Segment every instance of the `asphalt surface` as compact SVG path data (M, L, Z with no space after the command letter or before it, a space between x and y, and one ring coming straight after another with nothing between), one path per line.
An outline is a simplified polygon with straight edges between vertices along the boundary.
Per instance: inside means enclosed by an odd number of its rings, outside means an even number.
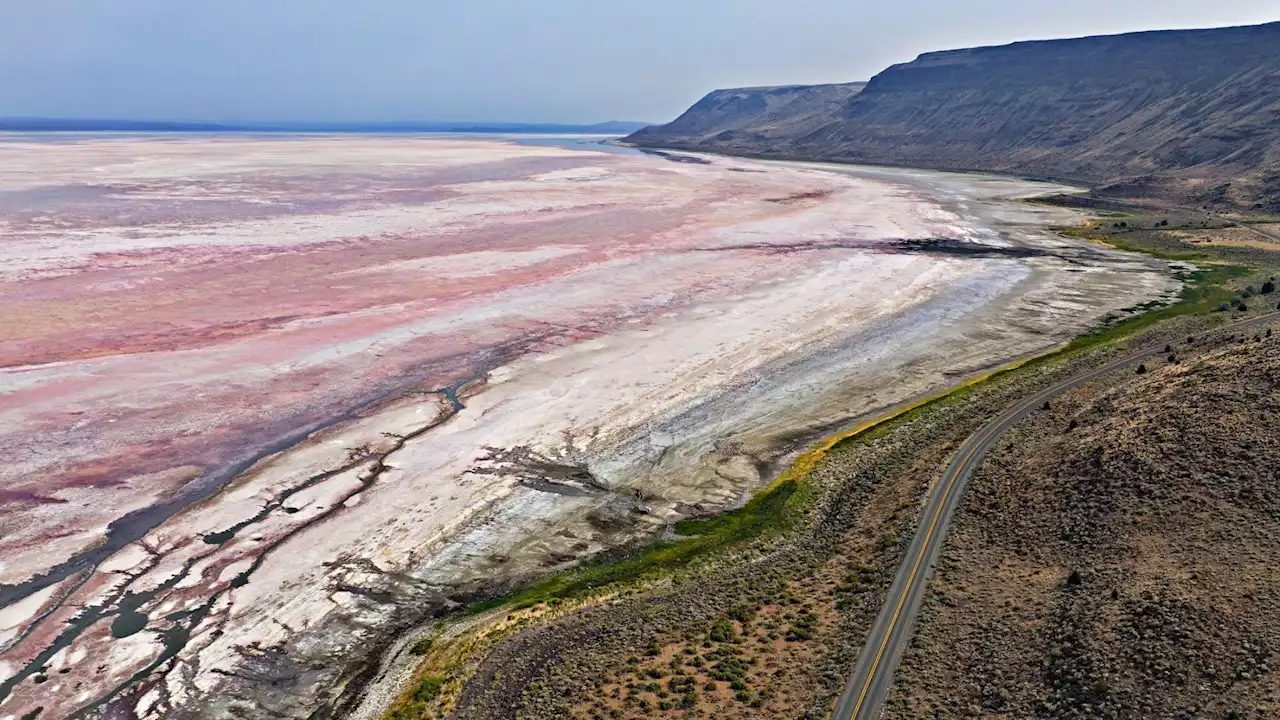
M1280 237L1272 234L1254 225L1240 224L1239 226L1264 239L1271 242L1280 242Z
M1111 373L1140 364L1165 353L1162 345L1146 348L1029 395L984 425L961 445L933 490L923 513L921 523L905 555L853 671L832 714L833 720L871 720L879 717L902 654L911 639L914 622L955 511L960 504L970 477L988 452L1009 429L1057 395ZM1220 331L1231 331L1260 325L1280 319L1280 312L1273 312L1225 325Z

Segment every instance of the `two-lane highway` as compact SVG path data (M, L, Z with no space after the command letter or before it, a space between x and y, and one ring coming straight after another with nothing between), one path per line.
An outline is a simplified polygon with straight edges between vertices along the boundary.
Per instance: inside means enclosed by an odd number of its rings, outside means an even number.
M921 605L933 567L942 548L955 510L960 504L969 479L986 454L1009 429L1057 395L1116 371L1137 365L1163 353L1164 345L1160 344L1131 354L1029 395L985 424L962 444L933 490L924 510L921 523L912 541L859 657L856 665L832 714L833 720L870 720L878 717L904 650L910 641L915 617ZM1255 326L1280 319L1279 311L1231 323L1223 329L1229 331Z

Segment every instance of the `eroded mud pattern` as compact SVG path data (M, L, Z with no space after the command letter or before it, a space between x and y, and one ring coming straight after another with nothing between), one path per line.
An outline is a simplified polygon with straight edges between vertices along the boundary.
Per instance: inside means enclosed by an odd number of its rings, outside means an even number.
M650 536L680 517L735 506L812 436L845 422L1066 339L1101 316L1169 293L1174 284L1158 265L1062 240L1039 228L1072 216L1007 200L1051 188L1016 181L922 173L609 154L485 141L412 138L133 138L48 142L11 137L0 143L0 437L6 459L0 473L0 716L89 717L306 716L333 703L397 628L609 547Z

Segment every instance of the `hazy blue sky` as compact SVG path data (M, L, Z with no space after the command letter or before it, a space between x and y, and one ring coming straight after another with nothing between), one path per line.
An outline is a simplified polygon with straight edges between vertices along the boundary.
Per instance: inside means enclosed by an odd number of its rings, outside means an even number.
M261 120L506 120L586 122L614 119L667 120L716 86L855 81L926 51L1028 39L1153 29L1248 24L1280 20L1279 0L570 0L0 0L0 114L142 119Z

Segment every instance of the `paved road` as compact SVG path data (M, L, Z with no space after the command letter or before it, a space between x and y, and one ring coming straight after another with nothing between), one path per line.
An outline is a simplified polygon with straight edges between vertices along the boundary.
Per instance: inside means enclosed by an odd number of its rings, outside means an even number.
M1280 242L1280 238L1261 228L1255 225L1243 224L1238 225L1269 242Z
M1147 348L1078 375L1026 397L987 423L965 441L953 457L933 491L925 508L920 526L908 549L856 665L832 714L833 720L871 720L879 716L901 656L911 637L915 617L920 607L935 562L943 546L954 512L959 505L971 474L981 463L985 455L1011 427L1030 414L1042 408L1046 401L1064 392L1112 372L1137 365L1163 353L1162 345ZM1237 331L1280 319L1280 312L1273 312L1228 324L1222 331Z
M1280 235L1272 234L1269 230L1261 228L1257 225L1236 221L1222 213L1208 211L1195 208L1175 205L1147 204L1126 201L1115 199L1104 199L1106 203L1130 208L1147 212L1156 212L1163 210L1201 216L1211 221L1228 222L1234 222L1236 227L1243 229L1269 242L1280 242Z

